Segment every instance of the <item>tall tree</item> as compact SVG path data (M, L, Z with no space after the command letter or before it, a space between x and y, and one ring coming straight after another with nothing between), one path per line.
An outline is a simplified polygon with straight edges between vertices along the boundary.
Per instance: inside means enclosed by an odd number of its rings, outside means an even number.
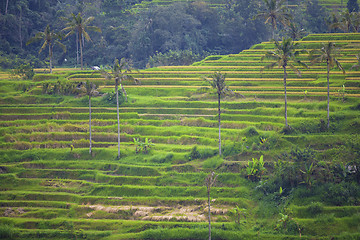
M293 23L290 23L289 26L286 31L288 36L292 38L293 42L294 41L301 39L306 33L304 29L300 29L300 27Z
M265 4L264 9L263 11L259 11L255 18L265 18L265 24L271 24L272 28L272 39L276 38L275 37L275 31L277 28L278 22L279 22L285 26L289 25L291 18L292 20L292 15L288 13L287 12L288 7L284 4L285 0L263 0L264 4Z
M7 15L8 9L9 0L6 0L5 14L6 15Z
M351 32L349 31L351 30L353 17L351 13L350 13L347 9L340 13L340 14L338 18L337 19L336 17L337 21L331 24L331 28L336 29L338 28L347 33Z
M329 110L330 98L329 89L330 69L335 66L339 69L345 74L345 70L337 59L339 55L339 50L334 42L329 42L325 43L321 43L320 49L315 49L310 52L310 57L312 64L326 62L327 66L327 127L329 130L330 124Z
M211 74L211 79L209 79L205 77L204 80L206 80L209 84L210 82L211 87L215 89L217 94L218 100L218 116L219 136L219 156L221 156L221 95L223 95L230 91L227 86L225 82L225 75L224 75L219 72L215 72L212 76Z
M218 176L219 175L215 175L215 172L212 172L206 177L205 182L207 188L208 204L208 215L209 233L209 240L211 240L211 210L210 205L211 207L211 201L210 194L212 186L214 185Z
M122 58L120 62L116 58L113 66L110 72L104 70L100 70L101 73L106 79L111 80L113 79L115 82L116 103L117 105L117 114L118 136L118 158L120 158L120 128L119 107L119 93L118 95L119 90L118 88L120 84L121 91L122 91L125 97L125 101L127 101L127 94L123 86L122 82L125 80L132 80L136 83L138 83L138 80L134 79L131 75L129 75L133 69L131 67L129 63L123 59Z
M360 13L358 12L353 12L351 13L352 21L353 32L359 32L360 28Z
M304 50L297 50L299 47L298 43L294 43L291 38L286 38L288 39L283 38L281 42L274 40L273 41L275 44L275 49L271 51L266 52L266 53L262 58L262 60L267 59L274 60L276 61L265 66L263 70L266 69L271 69L278 65L279 68L283 68L284 75L283 82L284 86L285 102L285 126L288 127L287 110L287 67L290 67L297 75L301 76L301 71L293 64L296 64L307 68L307 65L297 59L300 53L304 52Z
M84 37L87 41L91 41L91 39L87 31L90 31L101 32L101 28L94 26L89 26L90 22L94 21L94 17L89 17L85 19L83 17L80 12L76 15L72 13L70 18L64 18L65 21L67 21L66 26L62 31L69 32L64 36L67 37L73 34L76 34L77 44L79 45L80 49L80 53L81 69L83 69L83 51Z
M78 87L83 89L83 91L89 98L89 152L91 155L92 151L92 116L91 103L91 99L94 95L96 91L97 85L89 81L85 81L87 82L81 82L78 86Z
M34 42L39 41L44 41L42 46L39 51L40 54L48 45L49 55L49 65L50 73L52 73L52 67L53 49L54 45L60 46L65 53L66 51L66 46L59 41L60 39L61 41L62 37L60 33L57 33L52 30L51 30L49 25L47 25L44 31L45 32L40 32L36 33L34 37L30 39L29 40L26 44L28 45Z

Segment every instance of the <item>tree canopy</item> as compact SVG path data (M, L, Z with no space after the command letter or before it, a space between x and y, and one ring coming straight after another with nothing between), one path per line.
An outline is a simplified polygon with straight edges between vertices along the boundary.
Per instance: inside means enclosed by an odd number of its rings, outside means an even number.
M166 4L137 0L122 1L114 0L47 0L14 0L0 2L0 51L2 55L0 67L5 68L13 68L22 63L30 63L36 67L45 67L48 55L43 52L39 54L39 49L36 44L24 45L39 32L43 32L47 25L55 32L59 32L63 29L68 29L64 34L71 32L68 25L61 18L69 19L81 16L84 21L91 20L92 27L88 26L83 29L84 39L91 39L83 49L84 66L112 64L115 58L127 58L138 68L159 64L175 64L171 57L177 58L176 62L188 64L189 52L193 61L211 54L223 54L238 53L254 44L268 39L273 32L278 36L285 35L283 31L287 29L288 21L293 16L293 26L290 35L299 31L310 33L317 33L330 31L325 20L332 16L327 9L318 4L318 0L294 1L261 0L223 1L218 4L210 2L195 1ZM59 48L54 48L53 59L53 65L62 65L72 67L77 66L77 48L82 48L85 41L79 42L79 37L69 37L61 41L67 48L66 54ZM88 31L102 29L102 33L89 33ZM268 19L254 17L267 15ZM354 24L351 30L360 29ZM270 7L274 7L272 12L266 11ZM153 63L156 58L159 63ZM264 20L271 24L264 24ZM295 3L298 7L292 7ZM299 34L293 38L299 38Z

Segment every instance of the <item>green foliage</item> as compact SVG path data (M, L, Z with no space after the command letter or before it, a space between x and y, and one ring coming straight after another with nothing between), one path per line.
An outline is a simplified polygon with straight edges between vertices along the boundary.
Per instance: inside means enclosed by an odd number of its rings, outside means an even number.
M136 148L135 151L135 153L138 153L143 152L144 154L148 154L150 150L154 145L151 139L145 138L144 142L137 138L133 138L133 141ZM172 158L171 156L170 160Z
M114 106L116 106L116 94L115 92L111 92L103 95L102 99L106 104L110 104ZM118 91L119 105L122 105L125 101L125 96L123 92L119 89Z
M201 60L205 57L198 54L195 54L191 51L187 50L177 51L170 50L170 51L165 53L157 52L154 56L150 57L148 62L148 66L152 67L163 66L175 66L190 65L195 62Z
M235 223L238 224L240 224L240 219L242 218L246 219L247 215L247 210L244 208L240 208L240 207L236 205L236 207L232 209L231 210L230 212L233 218Z
M42 91L44 94L55 95L78 95L81 93L81 89L78 87L78 83L66 80L58 80L57 82L47 81L42 83Z
M166 153L168 154L155 155L150 158L150 162L162 164L163 163L171 163L173 159L174 155L173 153Z
M195 160L201 158L201 154L200 153L197 149L197 146L194 146L191 151L189 157L190 162L191 160Z
M245 129L245 133L246 137L250 137L259 135L259 134L256 128L252 126L249 127Z
M357 183L353 183L342 182L338 184L332 184L330 183L325 185L324 188L322 199L322 201L326 202L326 203L338 206L347 205L355 205L359 203L360 201L360 187Z
M18 66L13 70L13 74L16 76L20 76L23 80L31 80L34 76L35 75L33 67L30 63L26 64L22 64Z
M266 169L264 166L263 155L260 155L262 156L258 159L256 158L252 158L252 161L248 161L248 165L246 168L247 177L253 181L260 181Z
M15 231L12 226L5 224L0 224L0 238L3 239L15 239Z

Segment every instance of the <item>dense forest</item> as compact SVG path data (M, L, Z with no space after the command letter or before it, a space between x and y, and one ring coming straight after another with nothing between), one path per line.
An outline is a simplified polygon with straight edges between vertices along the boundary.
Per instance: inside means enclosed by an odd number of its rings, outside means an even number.
M115 58L125 58L131 61L135 67L141 68L162 65L184 65L200 60L209 55L220 54L238 53L254 44L273 38L273 28L275 38L286 35L298 40L307 33L343 32L357 31L358 20L354 18L352 22L353 27L347 29L333 24L346 20L346 9L344 12L321 5L318 0L294 1L279 1L282 11L286 12L291 18L291 25L284 27L282 19L274 22L268 21L266 25L262 14L272 7L266 4L277 1L225 0L215 4L210 1L181 1L170 4L163 2L143 2L139 0L76 0L2 0L0 4L0 50L1 54L0 67L5 68L13 68L21 63L29 62L35 67L44 67L49 64L48 51L39 52L44 42L39 41L29 44L30 40L38 33L44 32L47 26L52 33L57 33L58 40L66 47L66 51L54 45L53 50L54 65L72 67L79 66L79 46L78 35L68 29L68 25L72 15L81 17L77 20L86 22L87 26L84 30L87 35L82 39L84 62L85 66L112 64ZM357 11L358 6L356 2L347 6L350 11ZM95 25L99 31L92 31Z

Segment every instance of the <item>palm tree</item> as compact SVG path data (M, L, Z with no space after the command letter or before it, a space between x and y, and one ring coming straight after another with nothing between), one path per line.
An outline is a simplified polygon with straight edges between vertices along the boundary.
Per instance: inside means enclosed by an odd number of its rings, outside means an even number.
M327 127L329 130L330 124L330 68L331 68L335 66L339 69L345 74L345 70L344 69L336 58L338 55L338 47L337 49L335 43L331 42L326 42L328 43L322 43L320 47L320 49L315 49L310 52L310 57L311 61L313 64L317 63L321 63L325 61L326 61L327 77Z
M287 84L286 82L287 78L287 67L289 67L299 76L301 76L301 71L293 64L295 63L299 65L307 68L307 65L303 63L299 60L297 58L300 53L304 52L304 50L295 50L299 47L298 43L294 43L291 38L286 38L288 39L283 38L281 42L274 40L273 41L275 44L275 49L272 51L268 51L260 60L268 59L276 61L264 67L264 69L271 69L278 65L279 68L283 68L284 73L284 77L283 82L284 80L285 106L285 126L288 127L287 112L287 88L286 90Z
M114 66L112 67L111 72L108 72L104 70L100 70L101 74L108 80L114 79L115 81L115 90L116 96L117 110L117 114L118 136L118 158L120 158L120 129L119 108L119 98L118 94L119 90L118 89L119 85L121 86L121 90L123 93L125 97L125 101L127 101L127 94L122 84L122 81L127 80L132 80L136 83L138 83L138 80L134 79L133 77L128 74L133 70L130 66L128 62L127 62L123 59L121 59L120 64L118 59L115 59Z
M304 29L300 29L296 24L292 23L291 22L286 30L288 36L292 38L293 41L301 39L306 33Z
M78 86L78 88L84 88L84 92L89 98L89 152L91 155L92 151L92 131L91 126L92 128L92 124L91 119L92 121L91 114L91 97L94 96L95 91L97 87L96 84L93 83L89 81L85 81L87 82L81 82Z
M224 75L219 72L215 72L211 77L212 79L205 78L203 79L209 82L212 88L216 89L216 90L218 97L218 117L219 135L219 156L221 156L221 95L223 95L230 91L227 86L225 82L225 75Z
M347 9L340 13L339 18L335 22L331 24L331 28L336 29L338 28L347 33L349 33L351 29L352 26L353 16L350 12L349 14L349 9L348 11Z
M360 28L360 13L358 12L353 12L351 13L352 21L353 32L359 32Z
M265 7L264 11L260 11L255 17L256 18L265 18L265 24L271 24L272 26L272 39L276 38L275 37L275 31L277 28L278 22L279 22L285 26L289 25L291 18L292 20L292 15L288 13L287 12L287 6L284 4L285 0L263 0L264 4L265 2Z
M58 41L62 39L62 37L60 33L56 33L52 30L51 30L49 25L47 25L44 31L45 32L39 32L32 38L26 43L28 45L34 42L43 40L44 42L42 46L39 51L40 54L48 45L49 53L49 65L50 73L52 73L52 65L53 49L54 45L57 45L62 48L65 53L66 51L66 46Z
M93 18L95 17L89 17L85 20L79 12L76 16L73 12L70 18L63 18L68 22L66 23L67 27L64 28L63 31L69 31L66 35L65 37L68 37L69 35L76 34L77 43L77 47L79 43L80 49L81 70L82 68L83 70L83 50L84 38L88 41L92 41L88 33L87 34L87 30L92 31L101 32L101 28L94 26L89 26L88 24L95 19Z

